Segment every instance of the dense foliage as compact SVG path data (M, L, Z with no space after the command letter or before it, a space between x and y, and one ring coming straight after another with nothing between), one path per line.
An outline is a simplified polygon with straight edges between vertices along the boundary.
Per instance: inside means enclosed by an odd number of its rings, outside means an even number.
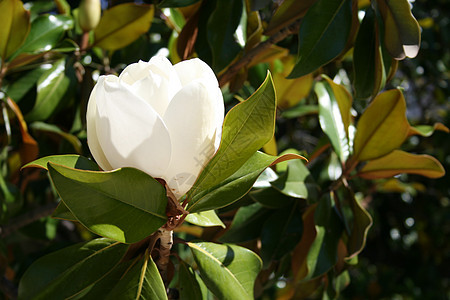
M95 1L36 1L0 0L0 96L1 100L0 207L0 299L112 298L119 299L207 299L404 298L444 299L449 296L449 189L445 171L450 165L449 121L450 11L447 1L413 1L401 0L283 0L205 0L103 1L101 19ZM119 74L127 65L142 60L147 61L155 55L166 55L173 63L199 56L217 75L227 109L220 148L200 174L191 190L179 202L165 191L163 182L131 167L108 172L100 171L87 146L86 111L90 92L101 74ZM174 231L173 249L164 248L166 233Z

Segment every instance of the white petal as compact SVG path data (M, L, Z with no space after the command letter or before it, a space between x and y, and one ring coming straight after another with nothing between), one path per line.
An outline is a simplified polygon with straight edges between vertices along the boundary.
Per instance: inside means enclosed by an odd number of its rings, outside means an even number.
M212 69L204 62L197 58L193 58L195 59L186 60L178 63L174 65L174 67L180 79L182 85L185 86L190 83L197 80L201 80L207 85L214 85L218 87L218 82L216 77Z
M169 131L172 143L172 157L171 162L164 178L176 196L180 197L190 189L198 175L215 152L215 147L214 147L217 117L216 108L217 98L216 87L210 88L206 87L201 81L195 81L183 88L174 98L170 104L164 116L164 121Z
M181 84L176 73L174 68L168 59L162 56L155 56L148 63L141 61L137 63L130 65L121 73L120 78L121 83L126 83L133 92L141 98L148 102L161 117L164 114L170 101L173 97L181 88Z
M113 169L107 159L99 143L97 134L96 123L97 106L96 103L96 90L98 87L98 85L95 85L91 93L88 103L86 116L87 134L88 145L91 152L95 160L100 167L104 170L111 170Z
M101 77L98 83L99 86L96 91L97 113L97 135L101 146L108 160L113 168L128 167L135 167L149 174L154 177L162 177L168 166L170 161L171 151L171 144L169 134L162 120L150 105L127 89L127 85L121 85L116 77Z

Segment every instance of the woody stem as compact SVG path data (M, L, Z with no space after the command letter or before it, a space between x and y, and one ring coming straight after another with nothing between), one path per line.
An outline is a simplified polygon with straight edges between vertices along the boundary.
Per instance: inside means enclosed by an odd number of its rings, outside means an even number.
M173 244L173 232L172 230L168 230L164 228L161 228L158 230L160 234L160 256L157 262L156 263L160 272L162 278L165 283L167 280L167 269L169 262L170 251Z

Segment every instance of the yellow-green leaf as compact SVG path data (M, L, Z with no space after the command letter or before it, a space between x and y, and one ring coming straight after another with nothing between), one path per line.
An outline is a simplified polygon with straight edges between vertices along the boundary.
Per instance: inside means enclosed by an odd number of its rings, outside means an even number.
M425 125L411 126L408 134L409 136L416 135L420 135L425 137L429 137L430 136L437 130L442 131L448 133L450 132L449 128L447 127L443 124L438 122L431 126L432 125Z
M407 0L377 0L378 6L384 21L385 29L384 43L391 56L399 60L409 57L412 58L416 56L420 47L420 28L418 23L412 14L410 5Z
M362 115L357 125L354 143L354 156L353 160L359 160L361 161L374 159L387 154L401 145L407 136L410 126L406 117L406 105L405 100L401 91L397 89L383 92L375 98Z
M28 34L30 29L30 13L23 6L22 1L16 0L2 0L0 3L0 18L1 22L0 31L0 56L4 61L21 46Z
M125 3L111 8L104 12L99 24L94 31L95 40L94 45L107 50L116 50L126 46L137 39L141 35L145 33L149 30L151 23L153 19L154 9L152 5L140 5L132 3Z
M359 173L360 177L367 179L388 178L403 173L416 174L432 178L438 178L444 176L445 170L438 160L431 156L427 155L419 155L413 154L399 150L395 150L387 155L375 160L370 161L363 167Z

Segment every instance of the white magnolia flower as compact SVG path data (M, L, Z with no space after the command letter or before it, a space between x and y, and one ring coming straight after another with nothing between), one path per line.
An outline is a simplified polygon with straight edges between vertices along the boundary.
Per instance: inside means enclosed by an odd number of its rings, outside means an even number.
M164 56L155 56L148 62L139 61L126 67L119 77L112 75L100 76L90 96L87 111L87 135L89 147L94 158L103 170L111 170L123 167L133 167L141 170L156 178L161 178L165 180L174 194L179 198L189 190L202 169L218 149L221 137L224 114L223 98L215 75L209 66L199 59L192 59L173 65Z

